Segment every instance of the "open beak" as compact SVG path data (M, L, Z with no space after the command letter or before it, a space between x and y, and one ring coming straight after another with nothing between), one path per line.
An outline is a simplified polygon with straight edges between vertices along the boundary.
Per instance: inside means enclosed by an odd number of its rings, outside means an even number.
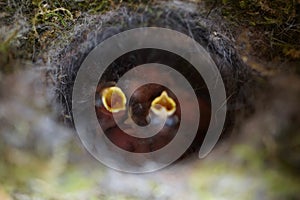
M160 96L156 97L151 103L149 113L147 117L146 116L146 120L149 120L151 117L153 121L149 122L152 123L160 123L158 120L166 119L174 114L176 110L176 104L174 100L169 96L168 95L166 91L163 91ZM126 119L124 123L128 125L131 125L135 123L132 118L132 112L130 112L131 110L128 113L128 118Z
M157 97L152 101L150 109L153 113L159 116L161 115L165 115L170 116L174 114L176 110L176 104L174 100L170 97L168 95L166 91L163 91L160 96Z
M106 88L102 91L102 102L106 110L112 113L116 113L120 111L126 110L126 104L127 100L125 95L122 90L118 87L114 86Z

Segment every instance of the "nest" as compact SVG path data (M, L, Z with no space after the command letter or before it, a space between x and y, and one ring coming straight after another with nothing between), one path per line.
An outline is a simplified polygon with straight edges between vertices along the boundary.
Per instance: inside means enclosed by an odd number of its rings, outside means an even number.
M225 128L227 132L233 127L234 123L235 115L238 111L251 109L251 102L249 86L252 80L251 70L243 63L235 49L232 39L228 37L228 30L224 29L225 26L221 25L218 18L209 19L204 15L195 10L191 10L189 6L180 7L173 4L169 4L164 7L160 5L135 10L125 7L110 12L104 15L92 16L87 16L78 21L73 30L63 39L58 39L65 42L56 44L49 49L54 49L50 52L51 62L51 66L55 66L52 71L56 78L56 99L61 106L60 108L62 118L67 124L72 124L72 91L77 72L86 57L92 49L106 39L114 35L127 30L140 27L163 27L178 31L191 37L204 47L209 53L219 70L225 85L227 96L227 116ZM109 80L114 80L133 66L129 64L116 67L108 73L111 76ZM201 79L190 77L195 85L201 82ZM186 74L192 74L192 71L187 71ZM127 63L129 58L122 61ZM154 54L156 52L149 52Z

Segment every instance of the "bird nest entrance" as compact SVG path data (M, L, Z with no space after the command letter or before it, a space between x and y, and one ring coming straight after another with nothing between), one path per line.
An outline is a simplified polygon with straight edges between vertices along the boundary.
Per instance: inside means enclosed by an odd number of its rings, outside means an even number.
M184 59L164 50L147 48L124 54L114 61L105 71L99 82L95 97L95 110L100 124L106 132L108 138L121 148L129 152L141 153L154 151L169 143L176 133L176 129L180 123L180 107L174 94L167 88L155 84L140 88L136 91L131 99L127 99L123 88L118 88L115 84L122 75L140 65L147 63L160 63L170 66L181 73L191 84L197 96L199 105L201 109L198 133L188 152L194 151L200 147L202 143L211 118L210 108L211 104L208 89L200 74ZM251 79L250 71L240 59L230 39L223 34L223 30L216 25L217 20L208 19L199 13L186 9L174 6L155 6L141 10L130 10L126 8L121 8L104 16L87 17L88 24L79 23L75 28L70 41L53 60L53 64L57 66L59 77L59 84L58 101L63 107L64 120L72 124L72 91L77 72L90 51L103 41L110 37L127 30L140 27L162 27L178 31L191 37L205 48L215 63L219 70L225 85L227 98L227 117L224 131L230 129L234 123L234 118L236 110L247 109L248 104L247 99L248 84ZM168 115L165 127L155 138L139 139L126 135L116 127L115 119L128 124L133 123L144 126L150 123L148 118L150 112L159 117L163 112ZM161 77L154 71L148 71L149 76ZM116 113L119 119L112 118L112 113ZM128 102L129 109L124 108ZM135 83L127 83L129 87ZM193 108L189 111L193 114ZM131 120L127 121L129 115Z

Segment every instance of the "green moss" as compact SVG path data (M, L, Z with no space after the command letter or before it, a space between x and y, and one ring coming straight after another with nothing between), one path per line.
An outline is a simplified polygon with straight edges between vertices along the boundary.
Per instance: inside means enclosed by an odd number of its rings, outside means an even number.
M223 1L223 14L233 20L238 20L238 21L249 25L253 23L257 25L281 25L292 19L296 17L296 9L295 4L296 4L294 0L244 0L236 1L232 0Z
M1 159L0 164L0 181L1 179L0 185L5 189L10 192L17 188L19 192L28 192L28 180L41 178L46 166L44 161L39 160L35 157L25 153L19 152L10 152L4 151L5 156L13 158L13 160L7 158ZM23 157L18 160L19 156ZM18 156L15 154L19 154Z
M21 58L35 61L47 48L56 38L64 36L68 31L72 30L77 21L86 14L101 14L116 9L121 6L126 6L136 8L144 4L147 4L153 1L139 0L85 0L77 1L55 0L34 0L30 1L26 0L20 0L12 3L6 2L1 3L0 14L0 26L4 25L11 26L11 22L16 18L22 19L30 24L32 28L21 36L24 38L17 42L21 43L20 56ZM0 54L1 61L6 60L8 55L7 54L3 55L1 50ZM3 46L0 41L0 48L3 49Z
M97 184L102 178L103 168L91 168L91 171L87 171L84 165L71 165L67 163L68 156L68 151L65 147L59 148L53 156L48 158L38 158L31 153L27 151L9 147L1 144L0 149L4 156L0 160L0 189L11 195L12 197L17 194L21 194L29 198L46 199L77 199L82 196L85 200L98 194L97 189Z
M219 7L223 16L234 24L240 32L241 27L254 28L255 37L259 34L260 41L258 46L253 46L253 52L257 51L257 49L265 49L264 53L260 51L260 56L268 60L270 59L285 60L300 60L299 51L300 53L300 39L298 36L300 32L300 2L295 0L238 0L240 1L232 0L222 0L214 6ZM211 0L207 0L209 6L211 6L213 1ZM253 40L257 40L257 38L253 38Z
M208 199L250 199L248 200L257 199L298 199L300 183L297 176L294 176L286 171L275 165L269 165L269 155L264 149L251 146L247 144L239 144L233 146L230 151L225 154L218 157L214 157L214 160L204 160L195 168L195 172L191 176L190 183L192 188L198 192L199 198Z

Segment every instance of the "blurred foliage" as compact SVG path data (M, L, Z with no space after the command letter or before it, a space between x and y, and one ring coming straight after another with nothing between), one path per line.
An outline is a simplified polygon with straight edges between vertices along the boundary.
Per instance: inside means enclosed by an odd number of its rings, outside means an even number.
M81 196L85 199L87 197L91 197L99 195L96 190L97 181L101 180L101 170L90 172L88 172L83 168L77 165L75 166L71 166L66 163L66 149L61 149L55 153L58 153L50 159L37 159L32 153L10 148L7 148L4 152L6 158L0 160L0 189L8 195L16 199L38 198L41 199L77 199ZM91 178L87 178L88 175Z
M270 199L274 200L289 199L298 199L300 183L297 176L293 176L287 172L289 170L280 170L275 166L267 163L270 156L261 148L253 148L253 144L236 144L227 152L222 154L202 162L198 164L194 173L190 180L190 184L195 188L204 199L241 199L245 200L262 199Z

